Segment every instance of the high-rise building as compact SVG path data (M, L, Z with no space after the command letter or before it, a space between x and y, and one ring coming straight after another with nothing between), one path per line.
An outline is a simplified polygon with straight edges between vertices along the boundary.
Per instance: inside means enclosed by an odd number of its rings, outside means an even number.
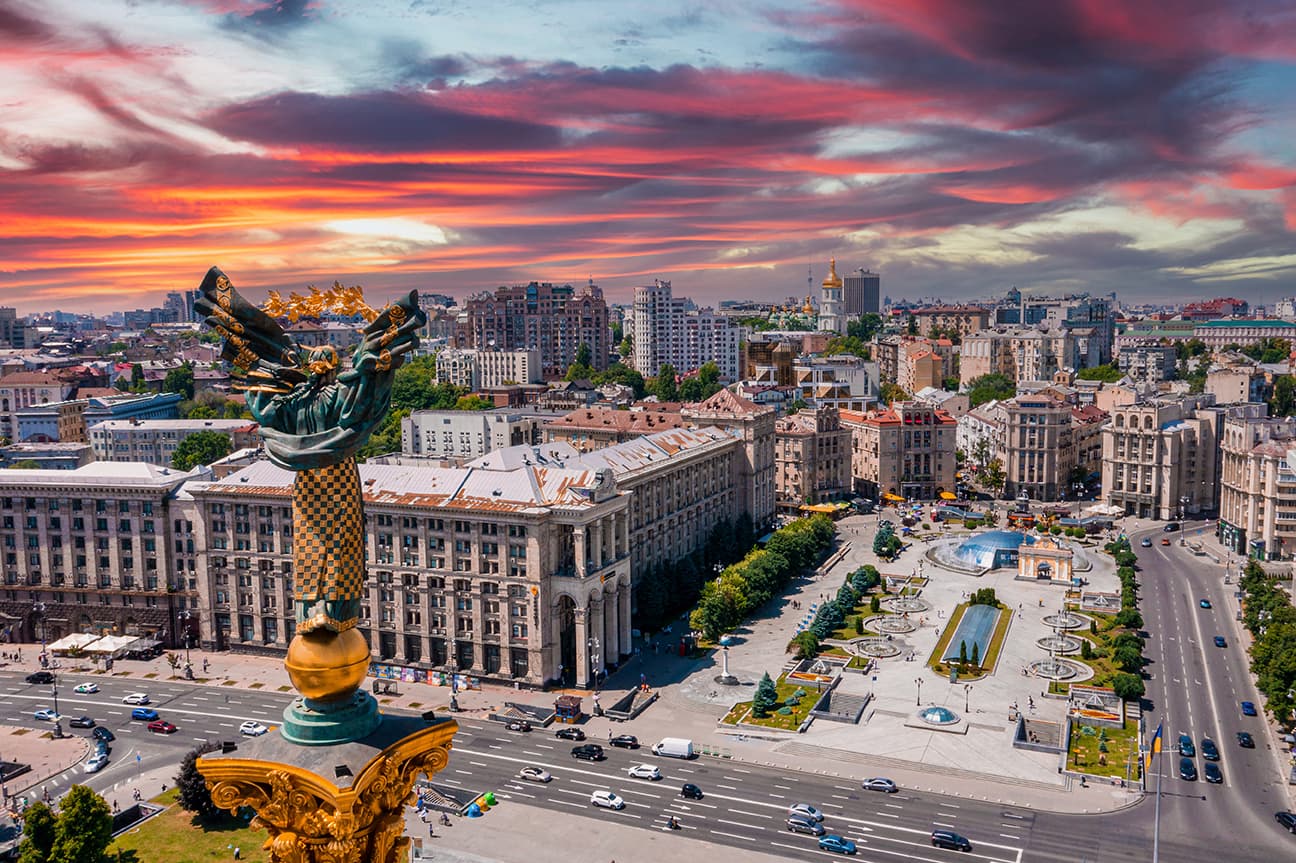
M775 431L776 482L779 507L796 513L802 505L842 499L851 493L851 430L842 426L838 411L830 406L812 411L807 410L776 420Z
M843 277L843 312L847 319L854 319L866 314L881 314L880 295L880 275L863 268Z
M1077 461L1075 441L1071 423L1072 409L1069 404L1046 395L1021 395L1002 402L1004 422L1000 439L1005 479L1004 494L1006 498L1028 497L1033 500L1052 501L1065 499Z
M25 348L25 326L23 321L17 317L16 309L9 307L0 307L0 347L15 348Z
M601 289L591 282L578 289L568 285L532 282L524 286L502 287L469 299L455 329L455 345L460 348L494 349L508 351L531 348L539 351L541 370L545 379L559 378L575 360L582 345L589 347L592 368L599 370L607 368L610 343L608 311Z
M741 379L740 347L744 328L733 325L728 317L714 313L710 308L698 308L687 298L673 297L670 281L655 280L654 285L635 288L633 314L633 360L635 369L646 377L656 376L663 365L669 364L680 374L688 373L709 362L716 363L722 381L733 382Z
M846 319L844 315L843 292L843 280L836 274L834 257L830 261L830 274L822 281L820 309L818 319L818 330L841 334L845 333L846 327Z

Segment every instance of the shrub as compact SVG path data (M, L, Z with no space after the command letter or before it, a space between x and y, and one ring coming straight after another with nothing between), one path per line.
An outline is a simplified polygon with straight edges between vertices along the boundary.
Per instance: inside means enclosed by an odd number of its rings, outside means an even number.
M776 712L777 714L787 716L792 715L793 711L791 707L787 706L779 707Z
M857 635L863 635L864 631L863 616L856 616L854 619L854 630Z
M752 705L752 714L758 718L765 717L777 702L777 689L769 674L765 672L760 681L754 694Z
M931 524L927 522L923 522L921 526L924 531L931 530Z
M820 641L814 632L806 630L799 633L795 636L792 642L795 649L796 658L805 659L813 658L819 651Z
M1112 685L1116 695L1125 701L1140 699L1144 695L1145 687L1143 680L1139 675L1130 673L1119 673L1113 677Z
M871 597L870 604L870 612L874 614L880 613L881 609L881 600L879 596L875 595Z
M1082 640L1082 642L1080 654L1082 659L1087 660L1093 660L1093 648L1091 643L1087 640Z
M1054 536L1060 536L1063 532L1062 527L1055 525L1049 529L1049 533Z

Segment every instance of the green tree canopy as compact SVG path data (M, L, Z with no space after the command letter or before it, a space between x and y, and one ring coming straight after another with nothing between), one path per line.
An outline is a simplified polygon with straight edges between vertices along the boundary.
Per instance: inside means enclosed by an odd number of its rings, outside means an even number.
M642 398L647 394L646 383L642 375L636 370L621 363L612 363L606 370L598 372L592 372L591 382L596 386L602 386L608 384L618 384L631 387L634 391L636 400Z
M1115 363L1080 369L1076 374L1077 379L1116 383L1125 376Z
M754 694L752 709L753 715L759 718L765 717L776 706L778 698L776 685L767 671L762 677Z
M582 342L578 347L574 361L575 365L592 366L592 351L588 343Z
M867 343L881 329L883 322L882 318L879 314L871 313L866 313L856 320L847 321L847 336Z
M460 397L454 404L453 409L459 411L481 411L493 409L496 405L492 400L476 394L470 394Z
M130 390L138 392L143 391L146 384L142 365L138 363L133 363L131 370Z
M18 863L53 863L51 856L57 827L57 817L46 803L38 801L29 805L24 814L22 840L19 849Z
M720 373L716 362L709 361L699 368L697 374L686 378L679 384L678 393L680 401L693 403L702 401L719 391L722 387L719 381Z
M193 399L195 391L194 373L192 363L184 362L181 366L168 371L164 379L162 388L164 392L181 394L184 399Z
M107 848L112 838L112 814L106 801L87 786L74 784L60 802L60 812L55 830L54 842L49 857L49 863L105 863Z
M172 466L180 470L187 471L198 465L207 465L229 454L232 449L232 442L229 435L217 431L204 430L189 435L180 441L172 456Z
M1242 348L1243 353L1261 363L1279 363L1285 361L1291 353L1291 348L1288 340L1272 337L1268 337L1257 343Z
M1145 685L1140 675L1131 673L1117 673L1112 680L1112 686L1116 695L1123 700L1136 700L1143 697L1145 690Z
M889 405L899 402L908 401L912 396L897 384L892 382L886 382L881 385L880 392L880 397L882 401Z
M849 354L866 360L871 358L871 352L867 344L860 338L848 335L843 337L839 335L829 339L823 353L827 355L834 355Z
M193 813L203 820L212 821L224 813L214 805L206 782L195 765L199 757L207 752L213 751L219 747L201 746L189 751L183 759L175 781L181 807Z
M1289 375L1276 376L1274 382L1273 393L1269 401L1270 415L1274 417L1283 417L1292 416L1296 409L1296 377Z
M660 366L658 374L648 385L648 390L662 402L677 402L679 395L676 380L678 373L674 366L668 363L664 363Z
M1011 398L1016 394L1016 385L1011 379L1004 375L997 373L991 373L974 379L969 382L967 394L973 407L995 400L1001 400Z

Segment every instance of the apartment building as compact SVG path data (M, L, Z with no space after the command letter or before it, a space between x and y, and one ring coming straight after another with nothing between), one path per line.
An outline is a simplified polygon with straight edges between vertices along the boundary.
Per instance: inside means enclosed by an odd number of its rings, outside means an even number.
M1242 364L1231 366L1212 368L1206 375L1205 392L1214 396L1217 404L1235 404L1267 401L1273 390L1266 372L1257 365Z
M182 515L178 500L184 483L211 475L204 467L187 473L151 465L94 462L74 470L0 470L0 551L4 561L0 600L0 612L15 641L53 640L75 632L153 637L168 645L184 644L183 631L196 637L207 617L199 600L196 565L202 556L190 521Z
M757 404L724 388L701 403L682 405L680 415L700 427L714 426L725 430L743 442L737 460L736 511L750 516L757 530L771 528L774 519L776 494L775 441L774 425L777 413L773 406Z
M11 442L18 442L18 411L29 407L66 401L75 389L75 380L69 375L54 371L19 371L0 377L0 436Z
M17 426L16 442L48 443L55 442L84 443L88 441L87 428L84 417L89 400L81 399L72 399L21 408L14 412Z
M880 274L876 273L864 268L860 268L843 276L843 312L848 319L856 319L865 314L880 314L881 310Z
M630 410L622 410L592 406L577 410L549 421L544 425L543 434L545 442L567 442L580 451L588 451L635 439L644 435L671 429L691 427L693 423L686 421L678 411L679 405L648 405Z
M1296 323L1282 320L1227 319L1196 322L1193 329L1192 337L1200 340L1213 350L1225 348L1231 345L1248 346L1273 338L1296 342Z
M1193 516L1216 508L1219 442L1224 411L1214 407L1213 396L1199 395L1116 406L1111 410L1111 419L1103 431L1102 489L1106 503L1123 508L1128 515L1165 520L1177 518L1181 510Z
M1034 500L1051 501L1065 499L1069 490L1072 474L1077 464L1077 454L1072 426L1072 406L1042 393L1038 395L1020 395L1001 403L1004 418L999 455L1003 462L1005 477L1004 497L1011 498L1025 496Z
M852 492L851 470L851 430L842 426L838 410L828 407L804 411L777 420L775 424L775 451L777 502L780 508L796 512L803 504L813 504L842 499Z
M989 310L980 306L962 305L947 306L943 305L911 309L909 313L916 318L918 333L928 336L934 329L946 333L955 332L961 337L986 329L991 324L991 315Z
M607 306L600 288L591 282L578 289L568 285L532 282L524 286L501 287L492 293L483 293L467 300L455 328L455 347L510 351L533 348L538 351L540 372L544 379L560 378L576 357L581 345L589 346L592 367L599 371L607 367L610 348L610 334Z
M646 377L656 376L663 365L670 364L679 374L686 374L709 362L716 363L723 381L734 382L742 378L741 345L744 329L733 324L728 316L714 313L711 308L697 308L690 299L673 296L671 282L658 280L652 285L635 288L633 312L633 367Z
M1177 364L1177 353L1174 345L1163 345L1158 340L1145 338L1122 344L1117 355L1117 362L1121 372L1136 382L1157 382L1175 379Z
M375 659L417 668L453 668L470 674L538 686L559 679L563 669L575 669L574 684L587 686L599 672L631 651L628 496L608 471L526 465L511 469L439 468L361 464L359 468L365 499L368 587L358 628L369 642ZM190 486L210 551L200 563L199 579L205 603L212 609L215 647L283 652L294 634L291 498L293 473L260 461L217 482ZM594 637L603 645L596 665L584 647Z
M793 364L794 384L799 390L799 397L810 407L832 407L839 410L865 411L877 404L880 384L877 364L849 355L805 356L796 359Z
M401 452L406 455L421 456L426 458L464 461L474 459L494 450L511 446L532 445L541 442L544 424L543 417L508 411L419 410L401 420Z
M447 348L438 353L436 359L436 379L442 383L448 383L475 391L515 384L534 384L543 382L542 364L539 351L535 349L504 350Z
M970 409L967 413L957 418L956 446L958 450L962 451L969 463L983 469L991 460L1001 457L1002 443L1005 420L1003 402L993 400Z
M1288 461L1288 454L1296 448L1296 417L1271 418L1266 416L1229 416L1224 422L1220 456L1221 464L1219 516L1216 538L1231 552L1263 560L1291 559L1296 553L1296 472Z
M89 429L90 442L98 461L141 462L165 466L170 465L176 449L186 437L199 432L216 432L230 437L233 450L258 447L261 443L258 424L244 419L173 419L169 420L111 420L98 423Z
M841 424L852 433L851 450L852 474L856 493L876 500L888 496L909 500L934 500L943 492L953 492L955 487L957 422L945 412L920 402L896 402L888 409L869 413L846 411L841 412Z
M1051 381L1060 370L1080 368L1076 338L1066 329L1047 330L1023 328L999 328L975 333L964 338L960 347L960 384L965 387L974 379L990 373L1002 374L1014 381Z

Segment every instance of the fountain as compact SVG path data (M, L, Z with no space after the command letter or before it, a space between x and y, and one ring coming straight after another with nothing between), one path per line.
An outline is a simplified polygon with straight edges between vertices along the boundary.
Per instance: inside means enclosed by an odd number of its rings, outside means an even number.
M1019 547L1024 544L1034 544L1035 538L1019 531L1005 530L993 530L975 534L962 540L954 539L934 544L926 553L927 559L947 569L978 575L1000 567L1015 566Z
M901 649L894 641L881 637L865 637L851 641L847 648L856 655L875 659L895 657L901 653Z
M1029 665L1030 672L1036 676L1055 681L1069 680L1080 675L1081 671L1077 663L1050 655L1048 659L1032 661Z
M1083 628L1087 625L1087 619L1077 614L1067 611L1063 611L1058 613L1048 615L1043 618L1043 622L1055 630L1075 630Z
M901 617L882 615L866 618L863 623L864 628L874 632L885 634L906 634L914 632L917 627L909 621Z
M1076 653L1081 649L1082 643L1080 638L1069 635L1054 634L1036 640L1037 646L1051 654L1065 654Z
M930 605L924 601L915 597L906 597L902 596L886 600L882 603L891 611L898 614L909 613L918 613L926 611L930 609Z

